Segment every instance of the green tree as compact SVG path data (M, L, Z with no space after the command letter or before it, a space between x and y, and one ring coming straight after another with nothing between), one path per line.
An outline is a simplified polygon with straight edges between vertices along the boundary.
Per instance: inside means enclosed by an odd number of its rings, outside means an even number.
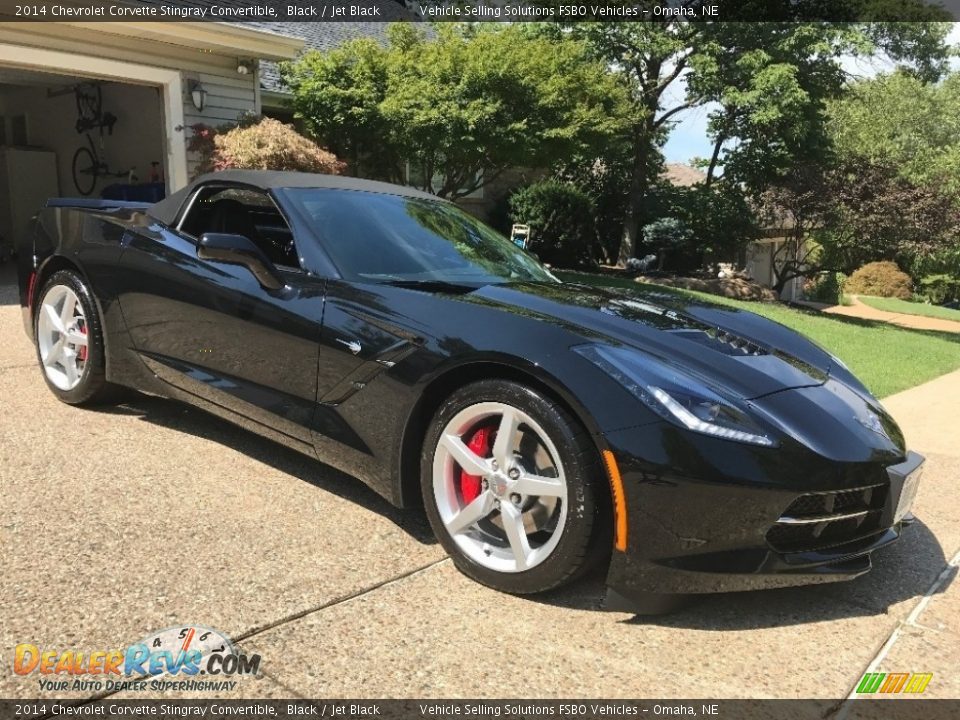
M596 149L620 129L624 93L600 62L588 56L585 45L571 38L550 38L530 33L522 26L440 24L435 27L435 36L429 38L408 23L391 27L387 48L364 40L354 41L327 55L314 52L281 68L282 77L293 92L295 113L339 156L352 160L355 171L394 181L405 181L405 163L410 164L413 183L442 197L460 198L491 182L507 167L546 168L563 156Z
M824 102L841 91L845 77L841 61L844 56L884 53L892 59L909 63L912 71L926 78L938 77L949 53L943 41L950 27L943 23L764 22L744 23L710 23L671 19L657 22L627 23L577 23L566 31L583 40L612 68L631 99L630 120L625 136L631 148L630 175L619 260L623 261L635 253L646 194L659 175L662 162L660 148L677 116L688 108L710 107L709 131L715 147L707 164L709 185L721 167L733 181L745 183L750 192L757 193L771 180L785 175L793 165L821 156L828 146L824 129ZM544 33L563 33L563 29L549 28Z
M394 140L390 122L379 109L388 89L389 52L371 38L359 38L327 53L314 51L307 53L295 62L280 65L281 77L293 94L293 107L298 117L303 119L309 132L320 139L339 157L348 162L352 173L390 180L402 179L405 158Z
M883 260L897 261L905 267L916 258L927 258L960 243L960 210L954 197L939 184L914 182L902 176L897 167L889 163L874 163L861 159L852 159L836 168L830 176L831 209L823 228L814 235L824 247L823 261L842 271L849 273L867 262Z
M755 214L740 185L724 177L710 185L700 184L684 188L676 188L678 209L691 231L697 254L698 265L710 265L717 262L736 261L739 253L751 241L758 237L759 230Z
M872 161L895 164L903 176L916 183L943 183L956 193L960 193L960 72L955 72L946 77L942 83L926 83L913 75L903 72L896 72L853 84L842 96L828 105L829 131L840 157L863 157Z
M808 166L769 189L763 196L766 224L772 228L779 224L788 241L780 247L775 264L776 282L773 289L779 291L794 277L811 277L825 270L849 273L866 263L877 261L896 261L905 267L935 258L960 244L960 212L952 195L937 184L917 184L900 175L897 168L889 164L873 163L863 158L852 158L825 171L820 167Z

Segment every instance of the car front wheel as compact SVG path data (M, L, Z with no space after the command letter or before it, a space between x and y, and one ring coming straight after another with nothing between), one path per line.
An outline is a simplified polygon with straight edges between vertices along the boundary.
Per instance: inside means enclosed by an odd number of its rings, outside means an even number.
M422 455L422 488L428 517L442 545L465 574L486 585L511 593L536 593L556 588L578 577L600 556L608 512L597 488L602 479L595 447L583 427L561 406L528 387L514 382L492 380L473 383L455 392L439 409L428 431Z

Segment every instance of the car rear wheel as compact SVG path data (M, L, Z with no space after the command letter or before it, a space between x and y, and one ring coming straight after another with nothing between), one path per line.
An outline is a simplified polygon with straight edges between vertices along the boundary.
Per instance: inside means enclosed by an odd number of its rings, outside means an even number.
M35 313L35 336L38 358L48 386L59 399L69 404L91 404L111 401L116 398L117 387L107 382L105 375L105 360L102 329L96 306L84 281L77 273L65 270L54 273L41 289Z
M439 409L428 431L422 457L422 487L427 513L440 542L465 574L493 588L514 593L539 593L567 583L586 571L597 554L591 551L602 543L608 513L596 489L601 476L596 450L586 432L563 408L522 384L505 381L481 381L458 390Z

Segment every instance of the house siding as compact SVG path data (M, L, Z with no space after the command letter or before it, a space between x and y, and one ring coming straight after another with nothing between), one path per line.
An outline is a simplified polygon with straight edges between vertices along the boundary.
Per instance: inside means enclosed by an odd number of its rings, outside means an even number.
M190 128L197 123L215 127L236 122L239 117L245 113L260 113L257 72L253 72L247 75L238 75L233 67L233 74L210 72L183 72L184 116L185 131L188 143L192 132ZM203 111L197 111L193 105L190 89L191 80L199 81L207 93ZM193 178L197 173L200 159L197 153L187 152L188 173Z

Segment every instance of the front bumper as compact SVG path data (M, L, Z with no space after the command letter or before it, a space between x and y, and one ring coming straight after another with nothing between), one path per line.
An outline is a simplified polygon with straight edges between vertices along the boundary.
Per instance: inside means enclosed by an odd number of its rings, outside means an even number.
M622 475L628 520L627 551L613 551L607 582L611 592L607 607L635 610L650 607L652 598L761 589L849 580L870 571L872 552L895 541L901 533L907 509L899 500L911 501L923 458L916 453L870 461L840 462L824 458L796 444L775 449L754 447L685 432L664 422L609 434L605 437L617 460Z

